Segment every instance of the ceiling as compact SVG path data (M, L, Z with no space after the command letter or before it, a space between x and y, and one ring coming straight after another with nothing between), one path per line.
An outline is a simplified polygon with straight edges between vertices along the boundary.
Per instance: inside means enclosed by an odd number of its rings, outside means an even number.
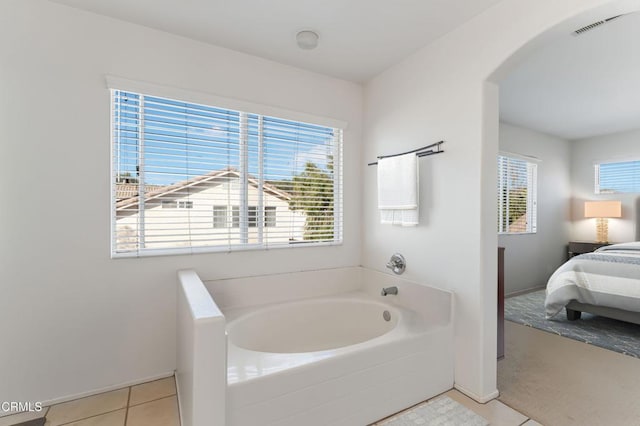
M500 0L325 0L321 1L297 0L50 0L55 2L120 19L317 72L356 82L364 82L437 38L459 26ZM295 34L302 29L313 29L320 35L319 46L314 50L300 50L295 43Z
M640 128L640 13L626 15L577 36L571 35L572 28L564 35L531 54L500 83L500 112L502 121L572 140L636 129Z

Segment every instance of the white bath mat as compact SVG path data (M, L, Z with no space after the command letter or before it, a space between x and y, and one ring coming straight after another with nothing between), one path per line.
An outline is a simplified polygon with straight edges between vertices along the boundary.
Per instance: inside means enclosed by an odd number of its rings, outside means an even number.
M387 426L413 426L417 425L432 426L484 426L489 425L488 421L445 395L428 402L421 404L377 424Z

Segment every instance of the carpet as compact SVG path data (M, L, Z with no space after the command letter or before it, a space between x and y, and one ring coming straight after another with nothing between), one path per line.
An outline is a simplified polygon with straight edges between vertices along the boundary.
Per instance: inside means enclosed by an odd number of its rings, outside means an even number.
M445 395L433 400L423 403L381 422L376 425L393 426L413 426L417 425L432 426L484 426L489 425L488 421Z
M505 299L505 319L514 322L545 331L614 351L640 359L640 325L624 322L582 312L582 318L575 321L568 321L565 310L551 319L545 319L544 307L545 291L541 290Z
M499 400L516 410L546 426L636 426L640 424L640 405L638 398L640 391L640 359L635 358L513 322L505 321L505 358L497 362L498 388L500 392Z

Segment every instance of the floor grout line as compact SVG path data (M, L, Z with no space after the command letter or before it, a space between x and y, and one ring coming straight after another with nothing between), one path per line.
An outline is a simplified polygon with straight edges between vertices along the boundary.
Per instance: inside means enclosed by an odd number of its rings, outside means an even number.
M139 403L132 405L127 406L130 407L135 407L146 404L147 403L154 402L171 397L177 397L177 395L176 393L172 393L174 394L167 395Z
M112 390L111 392L127 389L127 400L125 406L115 409L68 421L57 426L63 426L101 416L119 411L124 409L125 411L124 426L127 425L129 408L134 407L161 400L174 397L177 398L177 391L170 394L132 405L131 404L132 388L135 386L128 386L128 387ZM42 417L47 421L47 416L53 405L45 407L46 409ZM161 379L154 380L147 382L139 384L142 385L166 379L165 377ZM65 402L69 402L78 401L95 395L79 398ZM175 379L175 376L171 376ZM60 404L53 404L58 405Z
M528 421L531 420L535 421L530 417L517 409L502 401L498 398L494 399L499 402L505 406L527 418L520 426L521 426Z
M126 426L128 419L128 413L130 405L131 396L132 390L132 386L130 386L129 389L127 401L127 404L123 426Z
M59 426L63 426L93 418L112 413L125 409L127 407L122 407L117 409L116 409L97 414L82 418L77 419L64 423L57 425ZM46 420L45 423L46 425Z

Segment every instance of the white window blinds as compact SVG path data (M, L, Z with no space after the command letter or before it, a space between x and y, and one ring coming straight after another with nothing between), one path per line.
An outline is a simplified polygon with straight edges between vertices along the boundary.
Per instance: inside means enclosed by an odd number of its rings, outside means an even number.
M634 161L599 163L595 165L595 194L618 193L640 193L640 160Z
M112 251L113 256L132 256L201 251L230 250L342 242L342 129L328 127L112 89L113 204Z
M498 155L498 233L535 233L537 226L537 164L521 159Z

